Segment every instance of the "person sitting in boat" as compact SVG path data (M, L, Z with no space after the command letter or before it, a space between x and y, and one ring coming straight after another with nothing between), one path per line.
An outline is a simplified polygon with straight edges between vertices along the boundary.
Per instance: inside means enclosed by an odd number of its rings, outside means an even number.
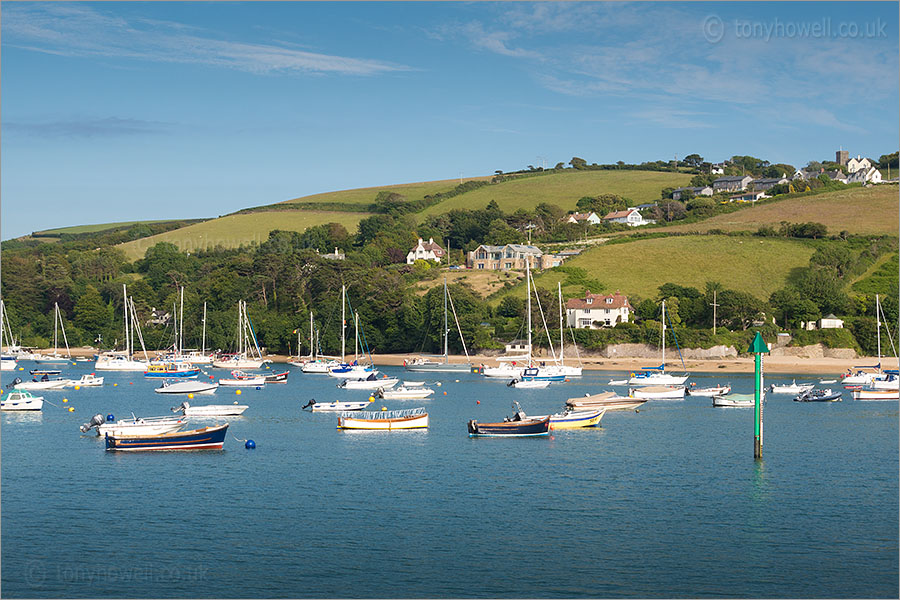
M44 382L49 381L49 377L48 374L44 374L41 379L40 381Z

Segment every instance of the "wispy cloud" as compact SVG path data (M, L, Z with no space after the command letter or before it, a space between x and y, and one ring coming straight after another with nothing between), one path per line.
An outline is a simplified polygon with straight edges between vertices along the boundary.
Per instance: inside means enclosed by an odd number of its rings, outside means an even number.
M714 126L709 119L709 115L705 113L673 109L665 107L654 107L632 112L630 116L633 120L671 129L689 129L708 128Z
M287 72L351 75L373 75L390 72L412 70L409 66L374 59L348 57L301 50L283 45L261 44L218 39L196 28L168 21L137 19L131 21L77 4L38 3L30 5L13 4L4 7L3 22L4 42L9 45L52 54L71 56L97 56L134 59L161 62L201 64L259 74Z
M455 23L445 24L433 30L425 32L432 38L442 40L461 38L479 50L485 50L499 55L517 58L536 59L542 58L541 52L512 46L511 42L520 34L511 30L489 29L479 21L472 21L467 23Z
M4 123L4 128L11 134L20 133L36 137L47 138L81 138L124 137L162 134L171 129L171 124L159 122L117 117L94 118L86 117L74 117L69 119L22 121L8 121Z

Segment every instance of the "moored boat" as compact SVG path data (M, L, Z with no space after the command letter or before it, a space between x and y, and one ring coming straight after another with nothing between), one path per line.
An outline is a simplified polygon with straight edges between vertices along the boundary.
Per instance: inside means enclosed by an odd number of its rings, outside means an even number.
M69 380L65 387L98 387L103 385L104 381L104 377L98 377L91 373L91 374L83 374L79 380Z
M670 386L657 385L632 389L631 393L636 398L653 399L680 400L684 398L685 390L684 386Z
M884 390L862 389L852 391L852 396L854 400L867 401L891 401L900 400L900 391L896 390Z
M361 410L369 405L369 401L341 401L321 402L311 399L307 404L301 407L301 410L309 409L312 412L333 412L356 411Z
M703 388L690 387L685 389L685 395L688 396L711 397L722 396L729 394L732 389L730 385L721 385L717 386L714 386Z
M174 378L187 379L196 378L200 373L200 369L186 362L168 362L170 363L152 364L148 365L147 369L144 373L144 377L151 378L165 378L170 379Z
M606 411L605 409L571 410L567 407L563 412L550 415L550 430L565 429L571 429L591 427L599 425L602 418ZM533 419L543 419L546 415L540 416L532 416Z
M834 392L830 389L812 389L800 393L794 400L800 402L837 402L842 400L842 394L840 391Z
M343 414L338 417L337 429L384 430L397 430L420 429L428 427L428 414L423 407L412 409L389 411L372 411Z
M5 394L0 401L0 410L5 411L42 411L43 397L35 396L27 391L12 390Z
M712 400L712 405L715 407L755 407L755 398L754 394L732 394L727 396L714 396Z
M487 437L503 436L508 437L545 436L549 435L550 421L550 415L546 416L542 419L531 418L526 415L517 402L513 403L515 413L512 418L507 417L503 422L489 423L480 423L476 420L470 420L467 424L468 433L470 437L482 436Z
M244 379L240 379L232 378L233 379L223 378L218 380L218 384L221 386L236 387L257 387L265 385L266 381L264 376L260 375L260 376Z
M278 373L273 373L265 376L265 383L287 383L289 371Z
M794 379L791 384L773 384L769 386L769 391L774 394L789 394L798 395L806 391L812 390L815 386L814 384L810 383L809 384L805 383L797 384Z
M434 390L424 386L424 382L404 382L402 385L387 389L382 387L377 390L376 395L382 399L393 400L426 399L434 394Z
M105 419L102 414L97 414L87 423L79 427L83 434L95 428L98 435L102 437L107 434L116 435L155 435L177 431L183 427L187 422L185 418L167 416L138 418L133 413L131 419L122 419L115 421L110 414Z
M14 390L34 390L38 391L57 390L61 390L73 380L68 379L58 378L51 379L45 375L39 380L35 379L24 382L19 378L15 378L11 383Z
M207 417L230 416L240 416L250 406L246 405L240 405L236 403L229 405L204 405L194 406L187 402L183 402L180 406L171 408L172 412L180 413L187 417Z
M398 384L400 380L397 378L388 378L384 377L380 379L373 374L368 377L360 379L344 379L336 387L347 390L369 390L388 389L392 388Z
M208 382L192 380L174 382L164 381L161 386L153 390L157 393L168 394L197 394L210 395L215 393L219 386L217 382Z
M510 380L507 384L508 387L512 387L518 389L543 389L549 386L551 382L550 380L529 378L518 378Z
M636 408L646 403L647 399L620 396L614 392L603 392L603 393L591 395L587 394L583 397L570 398L566 401L566 405L572 408L583 410L593 408L602 408L608 410L628 410Z
M228 426L227 422L223 425L156 435L113 435L107 434L105 438L107 451L145 451L222 449Z

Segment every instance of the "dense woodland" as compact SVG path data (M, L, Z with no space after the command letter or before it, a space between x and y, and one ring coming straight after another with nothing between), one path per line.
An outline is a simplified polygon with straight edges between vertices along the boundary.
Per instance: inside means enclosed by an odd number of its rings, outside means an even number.
M170 243L155 244L142 259L130 263L114 244L151 235L159 226L138 225L112 231L61 236L52 242L30 239L5 241L2 246L2 290L12 331L24 346L46 347L52 344L54 302L63 310L70 346L116 347L124 340L122 285L134 297L148 350L161 350L174 342L173 324L147 325L153 308L172 314L180 286L185 288L185 344L200 347L203 303L208 305L207 348L227 350L235 346L238 300L246 300L259 343L273 353L297 353L298 330L302 353L309 353L308 312L314 312L323 352L334 353L340 349L340 290L346 284L352 309L358 312L368 348L373 352L439 352L443 318L442 267L429 263L405 264L405 256L418 237L432 238L450 251L451 264L464 263L463 252L482 244L525 242L530 234L536 244L585 236L585 226L564 223L566 211L550 203L505 214L493 201L480 210L453 210L418 223L401 199L383 193L372 199L382 208L351 233L337 223L312 227L301 233L274 230L260 246L183 253ZM671 325L682 347L703 347L726 343L744 349L753 331L761 329L772 340L776 331L792 331L797 343L822 342L831 347L850 347L872 355L875 351L874 294L879 293L896 341L898 314L897 237L833 235L816 223L783 224L737 235L780 236L804 239L816 248L808 266L791 275L788 285L765 300L709 282L703 290L665 283L653 298L630 297L637 321L601 330L580 330L572 334L583 347L594 350L614 342L660 342L659 303L665 298ZM520 293L484 299L462 284L450 288L469 351L500 348L505 341L524 336L524 284ZM597 293L617 288L615 281L597 281L581 269L563 265L568 284ZM832 313L846 319L845 330L801 332L799 324ZM579 200L578 210L613 211L629 201L610 194ZM557 340L557 301L555 294L541 290L541 304ZM316 251L338 247L346 253L346 260L328 260ZM712 335L712 301L714 292L719 306L717 336ZM573 159L572 168L616 168L612 165L588 165ZM616 241L625 244L632 238L666 234L636 233ZM874 274L856 281L881 259L882 263ZM452 335L451 351L462 352L457 336ZM626 226L599 225L594 232ZM534 306L534 323L541 323L538 307ZM618 168L651 168L648 164Z

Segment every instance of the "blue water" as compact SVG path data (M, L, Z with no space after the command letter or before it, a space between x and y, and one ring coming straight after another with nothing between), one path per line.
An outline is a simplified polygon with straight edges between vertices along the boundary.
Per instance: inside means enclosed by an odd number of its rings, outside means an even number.
M557 411L567 398L600 391L613 374L599 372L539 391L515 390L471 374L444 374L434 400L377 402L390 408L428 406L431 423L427 432L338 432L335 415L300 412L307 399L367 397L367 393L336 390L332 378L293 371L289 383L236 394L226 389L194 403L240 402L251 405L244 417L233 418L223 452L110 454L96 436L82 436L77 427L96 413L162 415L181 400L152 393L156 383L131 374L107 374L104 388L46 392L43 415L2 414L2 593L6 597L764 597L898 598L898 404L877 402L797 403L785 396L771 396L765 407L764 460L753 461L753 409L712 408L709 398L649 402L637 412L608 412L600 428L556 432L549 438L468 438L466 420L503 420L515 398L532 414ZM751 375L693 375L699 386L730 381L738 392L752 391ZM236 438L256 440L257 449L248 451ZM410 373L410 379L434 381L434 376ZM794 376L771 377L766 382L790 381ZM67 376L88 370L70 366Z

